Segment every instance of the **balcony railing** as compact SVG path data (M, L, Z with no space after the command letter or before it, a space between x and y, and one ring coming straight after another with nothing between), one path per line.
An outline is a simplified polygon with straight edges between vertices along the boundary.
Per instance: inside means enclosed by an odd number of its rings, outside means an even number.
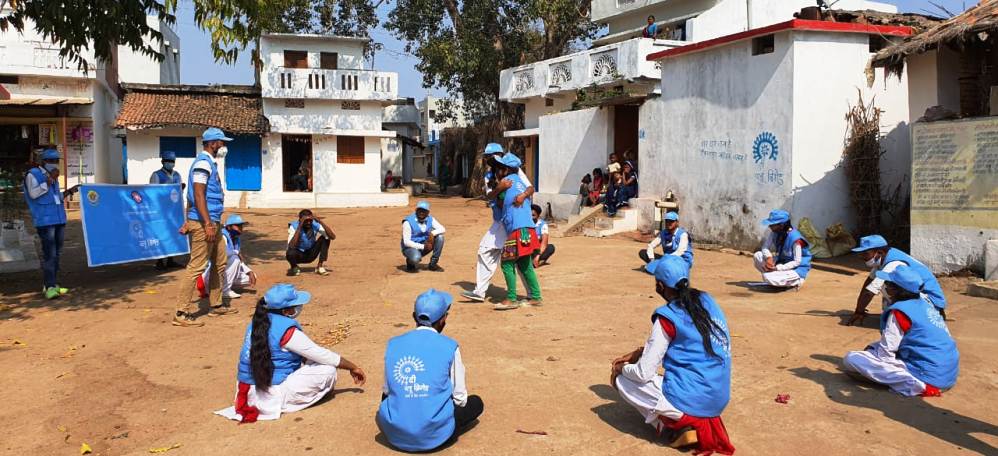
M78 68L77 64L60 56L60 49L49 43L37 41L9 41L5 34L0 42L0 72L15 74L49 76L88 78L95 78L96 68L91 68L86 75ZM82 56L93 66L95 60L88 52Z
M341 70L307 69L277 67L267 70L261 80L263 97L272 98L341 99L346 100L394 100L397 96L397 83L398 77L396 73L367 70Z

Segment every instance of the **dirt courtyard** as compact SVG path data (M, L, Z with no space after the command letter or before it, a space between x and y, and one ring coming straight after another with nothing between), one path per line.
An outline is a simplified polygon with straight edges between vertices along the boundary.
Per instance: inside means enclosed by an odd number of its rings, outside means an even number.
M72 294L53 301L40 300L39 271L0 276L0 420L5 427L0 453L15 455L79 454L82 442L101 455L140 454L177 445L167 455L390 454L374 422L383 380L383 350L388 339L413 327L411 315L415 295L432 287L455 294L473 285L477 245L491 217L481 201L454 198L432 199L432 214L447 227L441 272L404 273L399 246L401 220L412 208L316 210L336 231L326 278L305 267L299 277L285 277L286 227L296 210L238 210L249 223L242 252L261 277L260 288L287 281L314 293L300 318L306 332L319 343L347 337L329 348L358 363L369 375L368 384L358 390L342 371L334 398L276 421L239 425L211 413L232 404L238 351L258 293L233 301L240 314L208 319L202 329L170 326L180 271L158 272L150 262L90 269L86 264L78 213L71 213L60 281ZM726 312L733 339L732 397L723 417L739 455L891 455L998 454L998 330L998 303L964 295L966 279L942 279L950 303L948 324L962 354L958 385L939 399L904 398L882 389L857 384L838 370L842 355L878 339L875 315L861 328L839 325L851 311L865 275L856 259L819 263L799 292L768 293L747 289L745 282L759 280L749 257L698 249L692 274L692 286L711 292ZM460 342L470 393L482 396L486 410L477 426L442 454L680 454L657 441L654 430L608 386L611 359L644 343L651 326L650 313L661 303L636 254L644 245L627 238L599 239L572 237L552 240L558 251L539 273L546 306L507 312L494 312L489 304L455 301L445 333ZM498 301L503 293L501 273L496 276L489 296ZM789 404L775 403L776 394L790 394ZM540 436L516 431L546 431ZM880 310L878 297L870 310Z

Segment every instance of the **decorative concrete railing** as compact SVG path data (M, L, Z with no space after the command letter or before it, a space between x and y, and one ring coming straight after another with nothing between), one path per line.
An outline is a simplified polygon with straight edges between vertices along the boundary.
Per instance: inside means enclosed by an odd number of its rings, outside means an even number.
M265 71L261 80L262 96L266 98L336 99L347 100L393 100L397 98L398 88L398 73L367 70L343 70L303 69L276 67Z
M95 78L97 69L92 67L86 75L78 67L76 63L60 56L60 49L49 43L34 41L11 41L6 39L17 34L9 31L0 42L0 73L24 75L52 76L82 78ZM85 52L83 56L93 67L94 60L91 52Z

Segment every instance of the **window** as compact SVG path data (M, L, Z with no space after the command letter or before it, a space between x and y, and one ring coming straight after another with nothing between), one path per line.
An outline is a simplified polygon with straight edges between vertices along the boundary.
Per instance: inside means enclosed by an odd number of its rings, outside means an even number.
M338 67L338 53L322 52L320 54L320 68L325 69L336 70Z
M285 99L284 103L285 108L304 109L305 107L305 99Z
M774 35L767 35L758 37L752 39L752 55L759 55L773 53L775 49L775 40Z
M545 98L545 105L546 107L550 107L554 106L554 100L550 98Z
M307 52L302 51L284 50L284 67L289 68L308 68L307 56Z
M869 35L869 53L875 53L889 46L893 43L884 36L874 35Z
M431 122L435 121L436 115L436 111L434 110L429 110L429 119Z
M364 164L364 137L350 136L337 136L337 163L352 164Z
M197 142L195 137L184 137L162 136L159 138L160 154L161 154L165 151L171 151L175 153L177 158L195 158L197 151Z

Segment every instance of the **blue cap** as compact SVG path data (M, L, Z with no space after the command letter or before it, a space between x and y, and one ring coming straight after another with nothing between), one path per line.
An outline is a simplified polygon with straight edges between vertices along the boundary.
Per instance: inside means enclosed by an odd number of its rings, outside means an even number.
M310 293L303 291L296 290L293 285L285 283L280 283L271 287L264 295L264 300L268 309L282 309L302 305L308 303L311 297Z
M887 240L880 235L869 235L861 238L858 247L851 249L854 252L863 252L872 249L886 247L888 246Z
M900 265L889 273L879 270L875 274L878 279L893 283L904 290L914 293L919 293L924 282L915 270L905 265Z
M232 214L227 217L225 222L225 226L232 225L241 225L248 224L248 222L244 221L240 215L236 214Z
M432 288L417 297L414 307L414 311L417 322L420 326L428 326L434 324L447 314L453 301L452 296L448 293L436 290Z
M762 221L762 224L768 226L772 225L785 223L790 221L790 215L786 210L776 209L771 211L768 218Z
M487 156L495 154L502 154L504 153L503 149L501 145L497 143L490 143L486 145L483 155Z
M176 159L176 153L172 151L163 151L160 155L161 160L175 161Z
M673 255L667 255L650 263L645 268L654 275L657 281L663 282L667 286L671 288L675 288L677 283L681 280L689 278L689 267L685 260L680 257Z
M511 153L507 153L498 159L499 163L509 168L518 168L521 166L522 162L515 154Z
M215 127L211 127L204 131L202 135L202 141L204 142L216 140L227 141L232 141L232 138L226 136L222 130Z
M60 160L59 152L55 149L48 148L44 150L41 155L41 160Z
M664 218L664 220L669 221L678 221L679 219L678 213L674 212L667 212Z
M424 200L422 200L417 203L416 208L417 210L421 209L429 211L430 209L430 203Z

